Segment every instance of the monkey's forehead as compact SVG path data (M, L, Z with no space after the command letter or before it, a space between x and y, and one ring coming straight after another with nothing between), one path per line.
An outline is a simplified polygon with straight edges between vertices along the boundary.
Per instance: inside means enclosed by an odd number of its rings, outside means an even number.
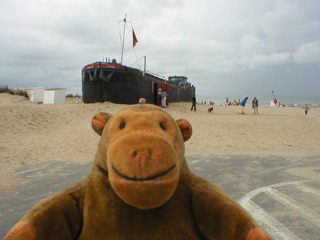
M138 112L154 111L158 111L166 113L163 109L158 106L151 104L133 104L135 105L131 105L122 109L121 111L120 109L120 112L130 110Z
M135 116L141 115L142 116L161 116L165 117L166 116L174 121L174 120L169 113L168 113L161 108L157 106L149 104L135 104L137 105L132 105L126 108L124 108L114 115L123 116L128 116L128 117L132 115Z
M110 125L112 122L127 121L138 123L139 122L154 122L158 123L163 122L169 123L170 122L175 123L174 119L168 114L164 112L155 110L156 111L150 110L152 111L140 112L129 110L125 110L127 111L122 111L117 114L116 113L110 121Z
M166 113L162 111L157 110L153 110L142 112L132 110L128 109L128 110L120 112L112 117L108 123L108 126L106 131L108 136L111 141L121 136L126 136L127 138L129 133L134 135L138 133L146 133L147 135L151 133L155 136L161 136L165 138L171 139L170 141L174 140L177 136L178 128L176 121L173 120L171 116Z

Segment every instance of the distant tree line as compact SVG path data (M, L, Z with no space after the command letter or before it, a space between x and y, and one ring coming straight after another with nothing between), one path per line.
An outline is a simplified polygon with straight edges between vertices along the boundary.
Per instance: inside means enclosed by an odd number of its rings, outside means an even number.
M0 85L0 93L9 93L9 94L22 96L28 98L27 91L25 89L21 88L15 88L11 89L7 86L9 85Z
M68 98L79 97L83 97L81 96L82 95L69 93L65 96Z

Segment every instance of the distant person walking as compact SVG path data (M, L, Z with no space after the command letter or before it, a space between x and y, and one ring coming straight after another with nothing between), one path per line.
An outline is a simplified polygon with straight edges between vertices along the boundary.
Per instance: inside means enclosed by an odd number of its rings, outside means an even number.
M242 114L246 114L244 112L244 108L247 102L248 98L249 97L247 97L243 99L240 105L242 106Z
M304 111L305 109L305 115L307 115L309 110L308 104L305 104Z
M194 108L194 111L196 111L196 99L195 95L192 95L192 103L191 112Z
M168 107L166 105L167 96L168 96L166 92L167 91L163 91L161 95L161 106L164 108Z
M254 114L258 114L258 102L259 102L257 98L255 96L252 102L252 107L254 110Z

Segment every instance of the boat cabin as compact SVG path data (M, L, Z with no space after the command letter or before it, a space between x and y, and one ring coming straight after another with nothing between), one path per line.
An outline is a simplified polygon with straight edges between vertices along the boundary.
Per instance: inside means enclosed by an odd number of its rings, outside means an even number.
M184 86L191 87L191 83L187 82L187 80L188 78L184 76L169 76L168 79L168 81L179 85L180 86Z

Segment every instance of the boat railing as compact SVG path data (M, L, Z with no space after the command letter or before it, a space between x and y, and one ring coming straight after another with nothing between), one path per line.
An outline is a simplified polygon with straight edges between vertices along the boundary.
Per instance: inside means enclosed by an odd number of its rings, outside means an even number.
M166 77L152 72L148 71L145 72L156 77L159 77L163 79L164 80L166 80Z

